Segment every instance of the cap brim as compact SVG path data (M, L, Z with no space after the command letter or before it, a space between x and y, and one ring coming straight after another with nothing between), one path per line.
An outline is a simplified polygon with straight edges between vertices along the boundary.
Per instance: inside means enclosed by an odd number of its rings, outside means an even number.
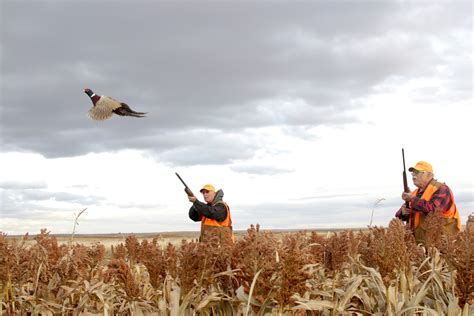
M412 171L417 170L413 167L411 167L407 170L410 172L414 172Z

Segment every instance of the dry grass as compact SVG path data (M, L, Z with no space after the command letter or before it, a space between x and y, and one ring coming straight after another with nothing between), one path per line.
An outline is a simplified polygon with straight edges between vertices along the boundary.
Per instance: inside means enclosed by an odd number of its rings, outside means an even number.
M77 234L73 243L68 244L43 229L36 237L11 238L0 233L0 314L71 315L99 314L105 315L255 315L467 315L473 312L474 297L473 252L474 230L469 222L465 231L455 236L432 236L426 248L416 245L412 236L399 220L393 220L387 228L374 227L364 231L341 231L323 235L313 232L276 233L269 231L262 231L258 225L252 226L232 244L222 245L211 242L207 244L197 243L193 236L178 241L156 235L143 237L132 235L116 240L89 240L86 244ZM431 224L436 227L436 217Z

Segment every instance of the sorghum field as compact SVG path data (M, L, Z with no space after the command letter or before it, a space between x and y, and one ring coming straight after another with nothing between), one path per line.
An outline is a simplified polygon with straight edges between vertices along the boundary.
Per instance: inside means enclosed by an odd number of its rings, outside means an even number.
M427 224L431 232L425 246L417 246L411 234L399 220L393 219L387 228L374 227L363 231L344 231L320 235L314 232L297 232L278 237L272 232L260 230L258 225L251 227L231 245L206 244L183 240L180 245L158 243L157 239L140 241L133 235L127 236L124 242L107 249L100 243L86 246L75 242L61 244L45 230L33 238L13 239L0 233L0 255L1 315L262 315L472 315L474 306L474 218L470 218L463 232L451 237L439 236L440 222L436 216L431 216Z

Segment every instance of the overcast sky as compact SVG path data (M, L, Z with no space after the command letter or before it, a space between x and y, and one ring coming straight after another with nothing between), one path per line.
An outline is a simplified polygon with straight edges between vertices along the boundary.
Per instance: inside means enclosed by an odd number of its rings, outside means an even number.
M293 229L367 227L374 208L374 225L387 225L402 202L400 197L403 189L401 147L405 148L407 168L422 159L433 164L435 177L452 188L464 222L474 209L473 126L473 4L469 1L123 1L1 1L0 170L1 231L11 234L38 233L44 227L55 233L71 233L75 214L87 207L76 233L154 232L200 230L187 216L190 205L175 172L179 173L195 193L207 182L223 190L231 211L235 229L244 229L257 222L264 228ZM118 117L102 122L92 121L86 114L92 104L82 89L86 87L129 104L134 110L148 112L147 118ZM374 207L375 200L384 199Z

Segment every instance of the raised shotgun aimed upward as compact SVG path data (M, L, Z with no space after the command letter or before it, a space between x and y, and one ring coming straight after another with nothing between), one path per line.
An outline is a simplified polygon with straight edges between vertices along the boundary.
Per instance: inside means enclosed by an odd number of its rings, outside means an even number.
M180 176L176 171L175 173L176 175L183 184L185 186L185 190L186 194L190 197L195 195L192 192Z
M404 149L402 148L403 166L403 178L404 192L409 194L410 190L408 186L406 170L405 163ZM409 203L407 200L404 205L408 208L409 207Z

